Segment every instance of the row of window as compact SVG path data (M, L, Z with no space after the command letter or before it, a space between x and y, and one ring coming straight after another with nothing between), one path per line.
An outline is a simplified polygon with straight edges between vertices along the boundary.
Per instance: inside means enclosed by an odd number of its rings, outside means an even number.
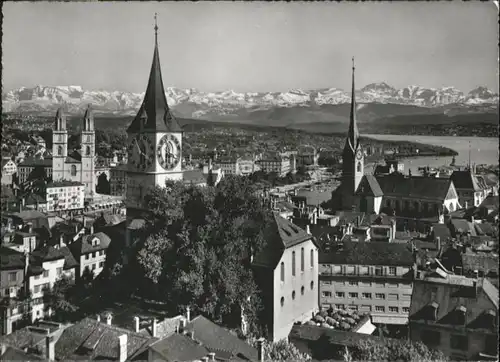
M320 282L324 285L331 285L332 283L337 286L352 286L371 287L373 286L377 288L411 288L411 283L387 283L379 282L361 281L357 281L353 280L349 281L339 281L323 280Z
M354 266L341 266L334 265L332 268L332 274L357 275L370 275L370 268L367 266L358 266L358 273L356 273L356 267ZM387 274L384 274L384 268L381 266L377 266L373 268L373 275L378 276L386 276L384 275L393 276L397 276L397 267L387 267Z
M343 309L358 310L362 312L372 312L372 306L370 305L353 305L335 304L336 309ZM409 307L404 307L400 308L396 306L389 306L388 308L388 312L393 313L405 313L405 314L409 313ZM384 312L384 314L386 310L385 306L375 306L374 309L375 312Z
M94 258L98 256L101 256L105 255L105 250L102 250L94 252L86 254L85 255L85 260L88 260L90 258Z
M403 300L411 300L411 294L403 294L400 296L397 294L387 293L387 299L390 301L396 301L400 299ZM374 293L375 299L385 300L386 298L386 293ZM359 298L359 292L348 292L348 298L355 299ZM371 293L365 292L361 294L361 299L372 299L373 294ZM345 292L335 292L335 298L345 298ZM333 292L329 291L323 291L322 294L323 297L331 297Z
M296 276L296 254L294 250L292 253L292 276ZM305 253L304 248L301 248L301 272L303 272L305 268ZM281 282L284 282L285 278L285 266L284 262L281 262L281 269L280 276ZM314 266L314 249L310 249L310 267L313 268Z
M93 264L92 263L89 269L89 266L86 266L85 269L89 270L91 269L93 271L97 269L97 267L102 268L104 267L104 261L101 261L101 262Z
M283 307L285 302L285 298L283 297L281 297L280 301L281 307ZM301 288L301 295L304 295L305 291L305 287L303 285ZM311 281L310 284L310 289L313 290L314 288L314 281ZM294 291L292 291L292 300L295 300L296 292Z
M50 286L50 283L45 283L43 284L34 286L33 292L36 293L40 293L38 292L42 291L47 288L47 290Z

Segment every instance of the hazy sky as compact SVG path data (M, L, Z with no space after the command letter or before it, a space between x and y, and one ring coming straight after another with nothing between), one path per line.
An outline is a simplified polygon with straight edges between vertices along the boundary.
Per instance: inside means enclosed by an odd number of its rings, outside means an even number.
M385 81L396 88L412 85L437 87L453 85L466 92L481 84L497 91L498 43L498 13L493 3L456 2L347 3L268 3L220 2L82 3L3 3L3 90L24 86L45 85L80 85L86 89L102 89L140 92L145 91L154 45L153 14L158 12L160 58L165 86L216 91L230 89L238 91L283 91L294 88L308 89L326 87L349 88L351 57L356 56L358 88L372 82Z

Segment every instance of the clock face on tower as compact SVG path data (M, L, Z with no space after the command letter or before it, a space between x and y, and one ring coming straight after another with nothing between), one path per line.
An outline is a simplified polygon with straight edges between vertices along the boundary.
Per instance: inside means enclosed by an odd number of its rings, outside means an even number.
M357 159L360 160L363 158L363 154L361 150L362 149L358 149L357 153L356 154Z
M128 151L129 163L135 168L143 172L153 164L154 156L154 148L153 144L149 138L145 135L138 135L132 139L128 146Z
M177 166L180 161L181 157L181 146L178 138L170 134L167 134L162 137L159 142L157 148L157 153L158 161L162 168L166 170L172 170Z

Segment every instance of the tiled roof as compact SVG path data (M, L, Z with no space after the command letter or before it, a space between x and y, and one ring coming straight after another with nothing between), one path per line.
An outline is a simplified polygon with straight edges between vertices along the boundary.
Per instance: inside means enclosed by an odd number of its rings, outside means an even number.
M450 177L454 184L457 189L467 189L477 191L482 190L479 186L478 181L475 175L469 170L463 171L454 171Z
M499 207L499 196L489 195L482 201L483 202L479 205L480 209L482 207L490 209L498 209Z
M356 194L361 195L371 196L378 197L383 196L383 193L377 180L375 176L371 175L364 175L360 183L356 192Z
M308 240L312 239L311 235L307 234L304 230L291 222L281 217L278 212L273 212L273 218L265 231L267 244L255 257L253 262L257 265L267 266L273 268L276 266L282 255L285 249L301 243Z
M169 108L165 94L161 71L159 56L158 43L155 44L153 59L148 83L143 102L136 116L127 129L127 133L134 133L140 131L141 129L159 132L182 132L181 127ZM140 124L145 121L144 125Z
M234 357L243 356L250 360L256 360L258 356L257 350L244 341L232 334L224 328L216 324L202 316L198 316L187 324L185 328L186 331L194 331L194 339L202 343L204 347L211 350L217 354L217 350L230 352Z
M423 199L438 200L445 200L446 197L451 184L450 179L427 177L417 177L419 176L408 177L400 175L392 175L378 176L376 178L384 195L389 196L399 196Z
M464 271L475 271L473 270L483 271L486 276L490 272L495 272L498 276L498 268L499 260L498 256L493 255L490 253L481 253L467 252L462 254L462 260Z
M371 219L370 221L369 215L368 215L363 212L340 211L335 214L335 215L339 217L338 226L346 225L352 223L356 225L364 225L366 226L370 225Z
M12 214L13 217L16 217L21 219L24 221L29 221L35 219L41 218L46 219L47 215L41 212L34 210L23 210L23 211Z
M201 170L187 170L183 171L183 182L186 183L191 183L195 184L204 183L207 181L206 178Z
M466 233L470 232L471 236L477 236L474 224L464 219L453 219L450 221L452 226L453 231L457 234Z
M296 193L297 197L305 197L306 199L306 204L309 205L317 206L324 202L330 201L332 197L332 193L333 189L327 188L321 191L316 191L304 189L299 189Z
M137 230L140 229L146 225L146 221L143 219L134 219L127 225L127 229L133 230Z
M76 267L78 264L68 248L65 246L61 247L55 246L44 246L44 247L31 253L30 258L30 262L29 269L32 275L36 275L43 272L42 266L44 262L62 259L65 259L64 268L66 270Z
M153 344L150 348L157 352L166 361L190 361L201 360L202 357L206 357L210 351L206 348L188 336L183 334L174 333L168 337L161 340Z
M31 361L35 360L45 361L46 359L31 353L24 352L23 350L8 346L6 347L5 353L0 356L0 360L5 361Z
M361 265L413 266L414 259L409 245L398 243L376 242L346 242L340 243L329 252L319 251L319 264L338 264Z
M498 234L498 226L493 224L489 222L484 222L480 223L474 223L474 226L476 230L476 234L478 235L482 235L495 236Z
M450 230L447 225L438 223L433 223L432 226L432 231L434 238L435 238L439 237L441 242L443 242L451 238L451 234Z
M307 325L294 325L288 337L292 340L301 340L309 342L317 341L326 337L330 344L350 347L354 347L358 346L360 341L365 341L369 340L377 342L384 340L380 337L360 333L337 330L329 328ZM391 338L383 338L386 340Z
M156 333L156 337L160 339L164 338L176 332L176 331L180 325L180 321L184 319L183 315L179 315L172 318L166 318L162 321L157 322ZM152 336L151 323L148 323L147 327L140 330L140 334L141 333L147 336Z
M59 250L63 255L65 259L65 263L63 268L64 270L68 270L72 268L76 268L79 264L78 263L68 248L69 247L61 247Z
M470 328L477 328L489 330L494 332L498 331L495 325L496 317L498 310L498 289L496 292L497 301L495 305L488 295L483 289L484 280L480 280L477 288L445 283L431 283L424 281L414 283L414 286L410 308L410 320L417 321L426 321L426 323L460 326ZM465 320L460 317L460 307L466 307ZM490 309L494 311L494 316L489 317L487 313ZM437 311L431 304L436 302Z
M40 159L41 158L28 157L18 166L21 167L33 167L37 166L52 167L52 158L48 158Z
M119 342L118 337L124 334L128 335L127 342L127 355L129 359L145 351L148 345L156 340L128 330L98 322L89 318L85 318L76 324L65 329L56 343L55 348L55 355L58 360L71 360L76 359L97 360L118 360Z
M102 232L98 232L90 235L84 235L73 243L72 242L71 249L76 255L80 255L101 250L106 250L109 246L111 240L109 236ZM91 242L94 238L98 238L100 242L97 246L92 246Z
M41 329L33 329L28 326L17 330L13 333L0 337L0 342L22 350L26 348L34 348L38 345L43 348L44 346L45 339L47 335L46 333L41 333Z
M72 181L64 180L60 180L62 181L52 181L47 184L47 188L52 187L58 187L77 186L83 186L83 183Z
M4 246L0 246L0 270L15 269L23 269L25 264L25 258L23 254L11 249Z

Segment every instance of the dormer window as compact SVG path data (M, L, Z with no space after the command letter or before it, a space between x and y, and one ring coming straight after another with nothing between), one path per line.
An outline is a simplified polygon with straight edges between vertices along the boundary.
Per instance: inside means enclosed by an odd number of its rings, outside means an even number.
M466 319L467 308L466 307L461 305L456 308L457 316L458 320L458 324L463 325L465 325Z
M100 239L96 237L92 239L92 246L98 246L100 243Z

